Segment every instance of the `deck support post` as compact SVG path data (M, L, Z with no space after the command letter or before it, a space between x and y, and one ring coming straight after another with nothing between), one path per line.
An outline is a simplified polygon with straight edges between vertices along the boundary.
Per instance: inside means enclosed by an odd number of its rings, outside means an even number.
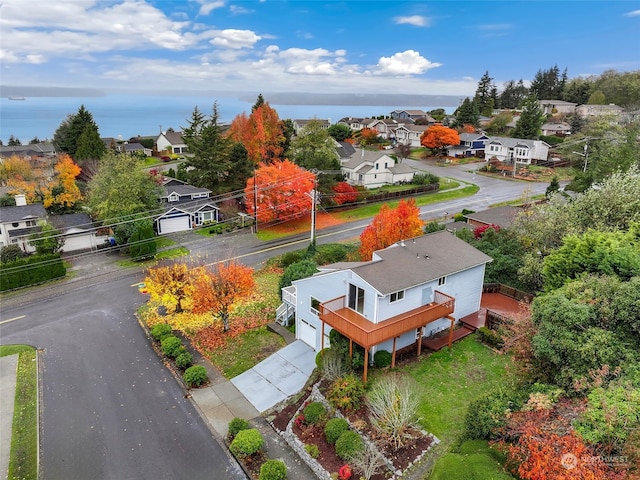
M321 323L321 355L324 356L324 337L325 327L325 323L323 320Z
M418 357L421 355L422 339L422 335L423 329L421 326L418 330L417 350L417 355Z
M350 360L352 358L353 346L353 340L351 339L349 339L349 356Z
M397 337L395 337L393 338L393 342L392 357L391 368L395 368L396 356L396 341Z
M365 348L364 366L363 377L363 381L366 385L367 380L368 364L368 360L369 352L367 348Z
M452 348L453 338L453 330L455 319L455 318L449 315L449 316L445 317L447 318L451 321L449 335L448 348L450 349Z

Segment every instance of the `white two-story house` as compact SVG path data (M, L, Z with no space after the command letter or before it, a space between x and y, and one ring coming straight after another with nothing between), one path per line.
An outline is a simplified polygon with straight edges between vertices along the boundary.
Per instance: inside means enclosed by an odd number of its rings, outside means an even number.
M341 160L341 170L346 180L349 184L363 186L366 188L375 188L381 186L406 182L407 183L411 182L415 173L414 169L405 163L396 163L395 160L388 155L380 151L372 151L361 149L356 151L350 158Z
M423 336L428 336L448 328L451 335L455 321L480 310L485 266L492 258L445 230L411 239L407 239L374 253L371 261L335 264L322 267L320 273L293 282L291 286L283 288L283 304L279 309L278 315L295 315L296 337L318 351L329 345L329 330L334 329L365 349L365 381L367 363L379 349L391 352L394 365L396 351L413 343L417 343L419 351Z
M40 223L45 221L47 214L42 204L27 204L24 195L15 195L16 205L12 206L0 207L0 248L13 244L17 244L24 252L29 253L35 251L35 247L29 243L29 236L40 231L41 229Z
M490 139L486 140L484 153L486 159L490 160L495 159L502 162L511 163L514 161L518 163L529 165L539 160L547 160L549 151L550 145L543 141L539 140L533 140L504 137L490 137Z

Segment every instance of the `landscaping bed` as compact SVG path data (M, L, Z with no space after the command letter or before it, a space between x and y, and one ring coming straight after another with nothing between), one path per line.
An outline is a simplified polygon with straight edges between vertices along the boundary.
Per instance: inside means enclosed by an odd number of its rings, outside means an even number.
M374 446L381 456L380 466L375 474L369 477L372 480L381 480L400 476L418 462L422 457L438 440L431 435L414 427L408 429L405 433L407 437L403 447L395 450L389 441L373 428L369 418L369 410L367 404L362 404L358 409L341 411L333 408L325 396L328 392L330 382L323 380L314 385L312 389L295 402L284 407L272 417L271 424L310 467L322 478L330 478L331 474L339 472L346 464L351 465L350 461L340 458L336 451L336 447L328 442L325 432L326 420L337 417L346 419L350 428L361 436L364 442ZM321 403L326 406L327 416L325 420L314 424L306 424L303 419L304 408L313 402ZM361 472L352 466L356 479ZM309 454L309 450L315 450L314 455Z

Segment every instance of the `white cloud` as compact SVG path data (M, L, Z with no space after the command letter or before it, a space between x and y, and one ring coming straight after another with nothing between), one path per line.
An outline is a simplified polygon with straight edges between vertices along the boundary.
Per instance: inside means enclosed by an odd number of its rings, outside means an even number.
M207 16L214 10L218 8L224 7L224 1L222 0L217 1L197 0L197 1L201 6L199 11L199 15Z
M250 48L262 38L261 36L257 35L253 31L249 30L226 29L216 33L218 34L209 42L216 46L234 49Z
M382 57L379 59L375 73L379 75L412 75L421 74L430 69L441 66L441 63L434 63L423 57L417 51L411 50L397 53L390 57Z
M230 5L229 10L232 14L237 15L254 13L254 10L246 8L241 6L235 5Z
M431 25L431 18L423 16L417 15L411 16L398 16L394 18L395 24L408 24L420 27L427 27Z
M624 16L631 17L640 16L640 10L633 10L635 11L631 11L624 14Z

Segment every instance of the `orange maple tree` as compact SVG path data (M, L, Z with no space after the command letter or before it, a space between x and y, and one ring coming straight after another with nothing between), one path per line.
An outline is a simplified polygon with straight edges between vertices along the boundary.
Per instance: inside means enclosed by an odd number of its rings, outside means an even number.
M396 208L391 208L386 204L382 205L380 211L373 219L370 225L367 226L360 235L360 253L363 260L371 259L373 252L387 247L400 240L412 238L421 235L424 222L419 218L420 212L414 200L401 200Z
M443 152L445 147L451 145L456 145L460 144L460 138L458 132L452 128L446 127L440 124L432 125L422 133L420 140L421 145Z
M62 154L55 166L56 178L44 194L43 206L46 208L56 206L63 210L73 207L75 203L82 199L82 194L76 183L76 179L81 172L81 168L75 163L70 156L66 154Z
M194 274L194 286L192 310L196 314L211 311L220 318L223 324L223 329L226 333L230 329L229 320L230 307L235 303L251 294L255 285L253 274L253 269L234 261L217 264L211 267L202 267Z
M469 124L464 124L462 128L462 132L467 133L475 133L476 131L476 129L473 125Z
M227 134L233 141L242 143L247 151L248 158L258 165L261 162L271 162L275 160L280 159L283 153L283 143L284 139L283 126L275 109L271 108L267 101L254 109L249 116L244 113L237 115L232 122Z
M368 128L363 128L360 132L360 144L364 146L369 144L374 143L378 136L378 131L374 129Z
M287 160L261 165L256 171L255 176L249 179L245 189L246 209L249 214L255 216L256 206L258 222L267 222L275 220L287 220L303 215L311 209L311 199L308 193L313 190L315 183L315 174Z

